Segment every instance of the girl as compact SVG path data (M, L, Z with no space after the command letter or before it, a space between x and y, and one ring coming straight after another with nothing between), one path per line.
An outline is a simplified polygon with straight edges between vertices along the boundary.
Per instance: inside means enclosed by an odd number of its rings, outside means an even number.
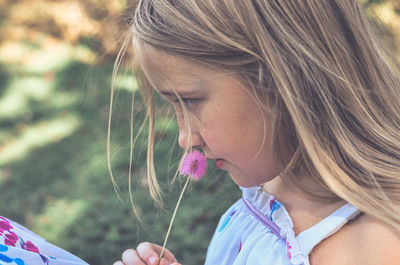
M174 106L179 124L179 144L186 151L193 148L201 149L208 159L215 160L218 167L229 172L230 176L243 189L243 197L222 216L209 246L205 263L209 265L330 264L400 264L400 69L395 59L380 46L379 37L373 33L360 4L354 0L141 0L136 10L132 30L135 53L148 83ZM171 251L159 262L160 246L150 243L141 243L136 250L127 250L116 264L178 264ZM151 88L147 88L150 122L150 137L153 124L153 101ZM153 196L157 198L158 188L154 174L150 174L150 185ZM151 155L148 169L153 168Z

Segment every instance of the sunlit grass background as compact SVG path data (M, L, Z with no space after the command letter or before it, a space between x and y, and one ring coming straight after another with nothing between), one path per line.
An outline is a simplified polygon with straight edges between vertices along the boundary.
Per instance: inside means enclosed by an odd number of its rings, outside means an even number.
M0 0L0 214L21 223L52 242L76 254L92 264L109 264L118 259L125 248L134 247L143 240L162 243L180 187L179 182L169 186L180 154L176 144L176 123L164 110L159 112L157 125L156 168L165 191L165 210L154 204L147 193L145 160L146 128L138 141L134 156L133 176L136 203L142 216L147 224L146 228L141 227L132 215L128 196L129 130L130 101L135 77L123 74L117 81L116 105L114 113L111 152L113 169L121 189L121 201L112 188L106 161L106 137L112 67L118 49L122 20L119 15L132 1L108 0ZM195 185L185 197L168 246L185 265L199 265L204 261L206 247L220 214L240 196L240 192L228 177L210 165L207 177ZM392 47L400 47L400 4L397 0L363 1L365 5L372 6L386 26L385 35ZM135 130L137 131L144 116L144 106L138 93L136 100Z

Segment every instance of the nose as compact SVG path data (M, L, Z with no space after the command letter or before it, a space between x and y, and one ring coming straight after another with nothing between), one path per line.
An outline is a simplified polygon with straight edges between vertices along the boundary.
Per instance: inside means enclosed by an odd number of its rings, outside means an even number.
M182 112L180 111L176 111L177 117L176 115L179 131L179 135L178 142L180 146L182 149L186 149L187 147L193 149L202 147L204 144L204 142L199 131L199 121L194 117L188 116L186 121L186 119L182 116L184 116Z
M187 147L192 148L192 149L199 148L203 146L204 142L201 136L198 132L191 130L190 135L186 128L179 128L179 136L178 141L181 148L184 149ZM191 141L191 142L188 141L192 140Z
M177 119L178 123L179 133L178 143L182 149L186 149L187 147L192 149L201 147L204 143L200 133L196 124L197 123L193 121L193 119L187 125L182 116L182 115L178 115Z

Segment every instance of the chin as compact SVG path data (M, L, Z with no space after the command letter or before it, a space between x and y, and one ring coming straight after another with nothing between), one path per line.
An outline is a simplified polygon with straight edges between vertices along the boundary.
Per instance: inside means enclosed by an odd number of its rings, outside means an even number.
M249 181L245 179L238 179L234 177L231 175L232 180L239 186L242 187L246 188L256 186L262 184L263 182L254 181L254 182Z
M263 184L275 178L276 176L275 174L274 176L269 178L264 176L262 177L256 178L244 177L243 175L240 177L236 177L235 175L231 174L230 175L230 176L232 179L238 186L246 188L251 187L258 186Z

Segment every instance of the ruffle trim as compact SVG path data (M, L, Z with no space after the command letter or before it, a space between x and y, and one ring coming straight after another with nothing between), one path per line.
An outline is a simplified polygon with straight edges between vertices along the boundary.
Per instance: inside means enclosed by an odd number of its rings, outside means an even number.
M243 195L243 198L262 214L266 218L267 218L278 226L280 230L280 235L281 239L285 241L286 245L287 252L287 256L291 263L291 264L296 265L308 264L306 255L304 255L296 239L294 230L293 229L293 223L290 216L288 212L282 203L276 199L273 195L263 190L258 186L247 188L241 187Z

